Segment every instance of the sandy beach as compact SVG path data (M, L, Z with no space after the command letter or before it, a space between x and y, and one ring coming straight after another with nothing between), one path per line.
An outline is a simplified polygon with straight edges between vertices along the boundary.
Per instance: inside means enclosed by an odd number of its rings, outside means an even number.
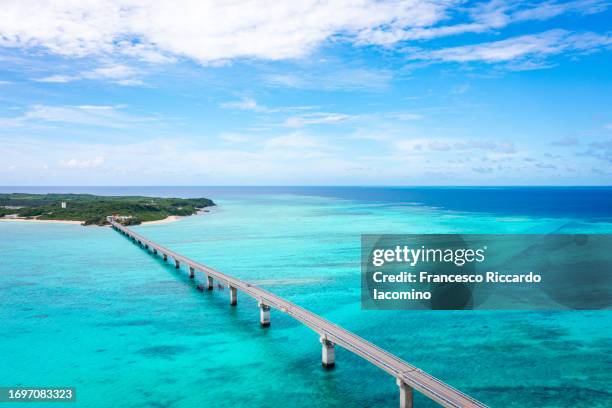
M214 207L212 207L212 208L204 210L200 210L196 213L188 216L178 216L174 215L166 217L165 219L154 221L150 221L142 222L141 225L146 225L165 224L175 222L180 220L186 217L201 215L206 213L210 213Z
M176 216L172 215L174 216L169 216L164 219L161 220L151 221L142 222L141 225L147 225L164 224L178 221L184 217L178 216Z

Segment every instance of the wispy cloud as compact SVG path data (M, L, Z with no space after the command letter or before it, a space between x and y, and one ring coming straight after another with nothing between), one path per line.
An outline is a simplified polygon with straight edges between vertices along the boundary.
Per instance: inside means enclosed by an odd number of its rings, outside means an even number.
M181 137L167 138L153 138L137 142L119 142L114 144L68 143L45 138L21 140L15 154L11 156L5 165L18 167L22 175L33 183L51 183L59 178L65 183L76 184L85 182L104 183L138 184L145 176L168 184L179 177L192 183L198 181L213 184L261 184L263 179L275 183L286 184L299 179L305 184L315 183L327 176L346 177L355 166L350 160L334 154L322 139L309 135L294 133L274 137L246 146L234 146L222 148L197 143ZM0 138L0 153L12 151L16 141ZM14 179L14 174L10 174L0 163L0 179L4 182ZM48 169L41 173L41 155L49 164ZM182 160L167 160L168 157L180 157ZM32 176L34 168L36 176Z
M423 138L420 149L413 144L401 150L390 138L386 144L382 138L377 144L378 148L371 154L349 146L338 144L338 140L294 131L264 139L252 140L248 143L220 147L180 137L156 138L133 142L121 141L111 144L81 141L76 143L42 137L35 139L0 138L0 151L7 160L3 167L0 163L0 179L10 183L16 176L7 169L19 169L20 179L35 183L51 183L60 177L66 183L75 184L87 182L104 183L120 182L125 185L139 184L144 178L169 183L179 180L193 183L234 184L289 183L317 184L323 183L376 183L382 179L391 184L429 184L470 183L478 180L496 184L511 182L525 183L525 172L533 173L528 180L535 183L553 179L561 182L574 179L579 172L599 177L599 172L609 174L610 142L601 141L589 147L593 151L577 156L548 156L525 152L522 144L513 154L514 147L503 143L495 145L464 138L434 138L428 146ZM167 160L168 157L181 157L181 160ZM572 162L571 170L566 164Z
M357 42L363 44L392 45L400 42L431 39L469 33L481 33L503 28L514 23L538 20L547 20L564 14L571 13L579 15L586 15L601 12L608 8L609 2L604 0L548 1L534 3L508 0L493 0L455 9L455 14L463 12L465 18L460 22L454 24L428 25L404 28L392 25L362 30L357 37ZM446 4L450 9L454 4ZM452 14L449 10L448 15Z
M248 135L237 133L224 133L220 135L219 134L219 138L224 141L228 143L242 143L246 142L250 140L250 138Z
M289 73L285 72L281 73L267 74L263 76L263 80L270 85L274 86L301 89L321 89L333 91L371 90L375 91L387 89L395 74L389 70L368 68L348 68L331 64L327 63L328 69L324 70L317 69L317 67L307 70L301 70Z
M61 75L57 74L39 78L34 78L34 81L52 83L63 83L80 80L106 80L120 85L129 86L140 86L145 84L140 78L142 75L141 71L135 68L121 64L108 64L88 71L83 71L73 75Z
M603 11L609 7L609 2L604 0L587 0L559 1L551 0L533 3L529 2L520 2L504 0L492 0L487 3L483 3L475 6L468 11L474 20L495 28L500 28L511 23L538 20L547 20L567 13L571 13L579 15L585 15L597 13Z
M582 153L583 155L591 156L608 163L612 163L612 138L607 140L599 141L590 143L586 152Z
M236 101L225 102L219 105L223 108L230 109L247 110L259 112L266 112L270 109L257 103L254 99L246 97Z
M419 120L423 118L423 115L411 112L391 112L383 115L384 117L401 121L412 121Z
M248 97L244 97L239 100L224 102L219 105L222 108L226 109L230 109L250 111L264 113L290 112L295 111L302 111L307 110L315 108L311 106L293 106L271 107L258 103L255 99Z
M292 134L274 137L269 139L265 142L265 147L269 149L287 148L292 149L309 149L318 148L322 146L320 142L316 139L310 136L305 135L298 133L292 133Z
M592 33L574 33L564 30L550 30L543 33L519 36L497 41L440 49L433 51L413 49L408 59L438 62L453 62L464 63L468 62L501 63L515 61L524 61L532 59L537 61L541 61L550 56L566 52L573 53L590 53L612 45L612 36Z
M377 121L382 123L392 121L414 121L424 118L421 114L410 112L403 112L375 112L364 114L350 114L334 112L312 112L295 115L289 117L284 121L283 125L287 127L298 128L313 125L336 125L359 121L361 122L368 121Z
M338 113L318 112L309 113L300 115L292 116L286 119L283 126L297 128L311 125L338 124L355 118L356 116Z
M575 137L568 136L553 141L552 143L551 141L551 145L556 146L566 147L567 146L576 146L580 144L580 140L579 139Z
M63 123L81 125L86 125L104 127L124 127L135 123L153 121L155 117L144 117L131 115L121 111L121 107L114 106L94 105L64 106L34 105L20 116L9 118L0 118L0 124L7 126L23 126L32 123Z
M400 150L405 152L418 153L461 152L471 150L482 150L493 153L508 154L512 154L516 152L514 144L510 142L504 142L484 140L458 139L452 139L435 138L431 139L403 139L395 142L395 147Z
M92 159L79 159L73 158L65 160L60 160L58 164L59 168L74 169L89 169L98 168L104 165L105 160L103 156L98 156Z

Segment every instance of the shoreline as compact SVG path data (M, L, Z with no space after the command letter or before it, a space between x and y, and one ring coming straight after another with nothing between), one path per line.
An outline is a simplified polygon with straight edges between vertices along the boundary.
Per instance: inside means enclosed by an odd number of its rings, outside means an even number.
M81 225L85 221L71 220L43 220L32 218L8 218L0 217L0 221L11 222L19 222L42 223L56 223L74 225ZM142 223L138 225L152 225L165 224L175 222L180 220L185 217L183 216L172 215L160 220L142 222ZM92 225L87 225L87 227L92 226L99 226L92 223ZM198 215L201 213L199 212L193 215ZM110 225L105 225L106 228Z
M143 223L142 221L140 225L152 225L165 224L175 222L180 220L185 217L181 216L171 215L161 220L149 221L144 221ZM198 215L196 214L195 214L193 215Z
M58 223L67 224L80 225L84 222L82 221L68 220L42 220L36 219L16 218L0 218L0 221L9 222L21 222L44 223Z

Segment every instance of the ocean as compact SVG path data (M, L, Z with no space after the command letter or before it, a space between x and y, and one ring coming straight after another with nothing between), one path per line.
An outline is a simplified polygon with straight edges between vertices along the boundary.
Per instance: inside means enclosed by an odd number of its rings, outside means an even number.
M270 290L356 333L492 407L612 407L612 312L606 311L509 312L505 311L384 311L360 310L360 234L419 233L612 233L612 188L570 187L402 188L348 187L0 187L0 192L87 192L95 194L208 197L219 205L209 212L172 223L133 227L137 232L191 258ZM75 386L78 407L393 407L398 405L398 390L394 378L349 352L337 347L335 369L322 370L318 335L286 316L272 310L272 325L265 330L259 326L257 304L250 298L238 295L238 307L229 307L228 290L199 293L183 272L146 253L110 228L0 221L0 386ZM437 406L430 400L415 392L415 407Z

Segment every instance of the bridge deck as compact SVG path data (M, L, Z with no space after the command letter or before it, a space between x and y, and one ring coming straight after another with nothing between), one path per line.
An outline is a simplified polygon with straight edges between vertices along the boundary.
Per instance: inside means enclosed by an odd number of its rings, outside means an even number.
M111 220L112 226L145 245L177 261L218 280L247 294L262 303L291 316L301 322L326 339L356 354L445 407L485 407L487 406L456 389L351 332L299 306L265 290L201 264L145 238L116 222Z

